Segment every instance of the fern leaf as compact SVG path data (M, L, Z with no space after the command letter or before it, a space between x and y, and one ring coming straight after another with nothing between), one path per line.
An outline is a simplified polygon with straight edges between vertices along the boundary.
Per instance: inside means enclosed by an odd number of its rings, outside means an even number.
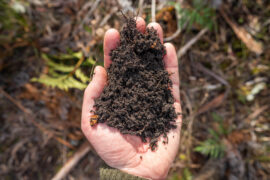
M55 56L51 56L55 59L62 60L79 59L82 58L83 54L80 50L79 52L71 52L68 54L62 54Z
M74 68L73 66L69 66L53 62L52 60L48 60L47 63L47 65L57 71L64 72L71 72Z
M185 168L183 172L183 176L182 176L181 180L192 180L192 175L188 168Z
M32 81L34 82L38 82L46 85L47 86L54 88L56 87L58 88L66 91L71 88L76 88L81 90L85 89L87 85L75 79L74 77L70 76L70 77L66 75L65 76L61 76L57 78L48 76L49 75L44 75L39 78L33 78Z
M96 64L96 61L92 58L90 57L86 59L82 64L84 66L92 66Z
M224 154L225 148L224 144L218 141L216 141L213 139L207 139L206 141L202 142L201 142L199 146L195 147L194 151L199 152L207 156L210 156L212 158L219 158L223 156Z
M216 141L219 141L220 138L218 133L212 129L208 129L208 131L213 137Z
M77 69L75 72L75 76L79 79L84 83L86 83L91 79L85 75L80 69Z
M69 83L69 88L76 88L82 90L86 88L87 86L87 85L77 80L71 76L71 78L70 76L67 80Z
M32 81L41 83L47 86L54 88L58 88L66 91L71 88L74 88L82 90L86 88L87 84L90 80L90 78L84 74L80 68L81 67L76 67L76 65L70 65L70 63L74 63L74 60L77 60L82 58L84 53L80 52L71 52L68 54L61 54L57 56L49 56L45 54L40 55L45 61L49 69L48 73L42 75L38 78L33 78ZM92 65L96 62L91 58L89 57L87 61L88 61L88 65L94 66ZM67 62L60 61L62 60L72 60L70 61L65 61ZM74 72L75 68L77 70Z

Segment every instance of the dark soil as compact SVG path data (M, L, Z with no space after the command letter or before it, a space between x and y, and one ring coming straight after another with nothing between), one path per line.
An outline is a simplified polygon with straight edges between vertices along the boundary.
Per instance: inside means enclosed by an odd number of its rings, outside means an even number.
M109 126L119 129L122 134L129 134L141 137L143 142L147 142L149 137L150 146L153 151L156 148L158 139L162 134L166 138L168 132L172 129L176 128L175 119L177 116L173 106L174 100L171 91L172 82L170 81L168 72L164 68L163 58L166 53L165 48L158 37L156 32L153 28L147 29L145 35L136 29L136 23L134 19L126 19L126 24L121 32L120 45L111 52L112 63L108 69L108 82L100 97L96 99L95 104L96 111L95 114L98 115L98 123L105 123Z

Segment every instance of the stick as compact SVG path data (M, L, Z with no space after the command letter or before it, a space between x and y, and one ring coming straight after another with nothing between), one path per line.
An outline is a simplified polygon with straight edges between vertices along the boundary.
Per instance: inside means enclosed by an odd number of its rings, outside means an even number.
M82 56L76 64L73 70L69 73L67 77L73 76L77 69L78 69L85 59L84 55L82 55ZM87 48L90 49L90 48L91 47Z
M48 130L42 126L37 122L36 122L34 118L35 118L35 114L29 109L25 108L22 104L7 93L2 89L0 87L0 93L1 93L15 105L19 109L23 112L28 120L29 120L38 128L45 134L50 136L50 135L56 140L62 144L72 149L76 149L70 143L59 137L55 136L53 136L54 133Z
M118 11L118 7L113 7L110 13L105 16L102 21L101 21L99 26L101 27L105 25L112 16L112 15Z
M190 113L190 114L186 119L187 123L188 121L187 130L187 134L183 136L183 139L187 138L186 139L186 151L188 152L186 152L188 159L188 164L191 164L191 155L190 150L192 146L192 138L193 124L195 116L195 114L192 108L192 104L186 92L184 91L182 91L182 94L186 101L187 107Z
M194 67L201 71L202 72L214 78L218 81L224 85L225 85L226 89L224 94L225 95L220 97L222 97L222 101L224 101L227 97L231 89L231 87L229 83L223 78L210 70L206 68L201 64L200 63L196 63L195 65L194 63ZM199 114L198 112L197 116Z
M144 0L139 0L138 9L138 16L141 17L143 12L143 6Z
M203 29L194 37L180 49L179 50L177 53L177 57L179 58L183 56L192 46L193 45L209 30L206 28Z
M8 99L14 104L22 111L27 114L31 113L30 112L30 110L25 108L24 106L23 106L17 101L7 93L1 88L0 87L0 92Z
M91 148L88 142L84 142L80 147L75 153L64 165L57 173L52 179L53 180L60 180L66 177L66 176L76 165L91 149Z
M151 11L152 18L152 22L156 22L155 13L156 4L156 0L152 0Z
M83 26L88 20L94 11L94 9L95 11L97 7L100 2L100 0L96 0L92 6L90 10L89 12L88 10L88 12L82 21L81 26Z
M238 38L246 45L249 50L256 53L257 54L261 54L263 52L263 48L262 43L255 41L252 37L244 28L237 25L236 23L229 19L228 15L226 13L223 8L220 8L220 12L223 17L225 20L231 27L235 33Z
M181 30L179 27L176 32L170 36L165 38L164 39L165 42L171 41L172 40L178 36L181 32Z
M228 82L223 78L218 75L210 70L206 68L200 63L196 63L196 68L201 71L213 77L224 85L226 86L230 86Z

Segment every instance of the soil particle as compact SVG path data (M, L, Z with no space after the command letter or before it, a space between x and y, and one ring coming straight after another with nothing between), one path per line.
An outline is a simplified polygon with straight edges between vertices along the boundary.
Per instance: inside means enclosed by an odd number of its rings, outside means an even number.
M120 33L120 42L119 46L110 52L112 63L107 70L108 74L108 81L100 97L95 100L95 113L98 117L98 123L106 123L108 126L116 128L123 134L129 134L141 137L143 142L149 142L152 150L156 149L158 138L162 135L167 138L167 133L172 129L176 129L175 120L177 116L173 106L174 100L171 91L172 82L170 81L168 72L164 68L163 58L166 53L165 48L158 37L156 31L152 28L146 30L145 35L136 29L136 23L134 19L126 19L126 23L123 29Z

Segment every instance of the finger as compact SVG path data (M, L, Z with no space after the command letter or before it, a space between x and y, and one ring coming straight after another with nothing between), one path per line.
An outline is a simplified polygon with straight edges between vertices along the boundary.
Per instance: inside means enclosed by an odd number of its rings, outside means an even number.
M165 55L163 60L164 62L165 68L168 72L170 74L170 78L172 82L172 93L174 97L176 102L180 102L180 101L179 80L178 62L176 52L174 46L170 43L165 43L164 45L166 49L166 55Z
M136 22L136 27L141 33L145 33L146 24L143 18L139 17L137 17L135 18Z
M110 66L111 62L110 54L111 50L115 49L119 44L120 40L120 36L119 32L115 29L110 29L105 33L104 42L104 67L107 68ZM142 17L137 17L136 20L136 26L139 31L143 33L145 32L145 26L146 26L145 22Z
M120 36L119 32L115 29L110 29L105 33L104 40L104 48L103 46L104 52L104 67L107 68L110 66L111 62L110 54L111 50L115 49L119 44L120 40Z
M158 36L163 44L163 31L161 27L158 23L152 22L153 23L149 23L147 26L147 28L149 28L153 27L157 32Z
M92 113L90 112L93 108L95 101L94 103L94 99L99 97L102 92L107 80L107 75L106 71L103 67L99 66L98 65L95 69L93 78L91 82L85 90L84 93L83 104L82 108L81 127L84 133L87 134L89 134L87 132L91 129L90 126L89 122L90 116Z

